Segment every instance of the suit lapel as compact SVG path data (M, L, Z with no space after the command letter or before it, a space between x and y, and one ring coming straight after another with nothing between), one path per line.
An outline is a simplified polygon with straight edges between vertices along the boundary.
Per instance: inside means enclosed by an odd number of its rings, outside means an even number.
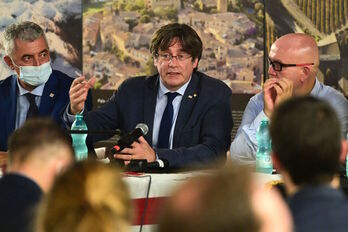
M57 78L54 78L53 74L52 74L49 79L46 83L42 94L41 101L39 109L39 115L42 116L50 116L51 113L54 106L55 100L57 97L57 96L59 89L58 85Z
M173 142L173 147L176 147L182 132L190 117L194 106L198 98L198 92L199 76L195 73L193 73L192 76L191 80L185 92L181 102L176 122L175 126Z
M17 81L16 77L13 77L10 83L10 92L9 97L10 95L9 108L5 110L9 110L9 114L4 113L6 114L3 115L7 115L10 117L5 121L9 122L8 125L8 135L14 131L15 129L16 121L17 103L17 92L18 90Z
M152 141L153 125L154 118L156 106L156 102L158 89L158 81L159 75L154 75L156 76L151 76L146 78L145 82L144 99L144 123L148 125L149 129L149 133L145 136L145 138L150 145L152 145Z

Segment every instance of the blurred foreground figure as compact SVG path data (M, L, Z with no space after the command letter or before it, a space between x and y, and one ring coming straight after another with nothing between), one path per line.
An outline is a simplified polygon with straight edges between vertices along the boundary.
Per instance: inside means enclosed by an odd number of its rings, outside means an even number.
M120 172L111 165L107 165L96 162L79 162L58 179L53 186L51 191L42 202L40 207L36 224L36 232L126 232L130 230L131 217L132 213L129 193L125 183L122 181Z
M288 232L292 231L292 222L290 214L285 204L277 192L270 191L266 191L263 186L257 184L251 176L250 172L237 166L231 166L226 169L212 175L207 175L195 177L180 187L170 200L163 214L159 224L159 232L224 232L228 231L233 232Z
M70 139L61 128L49 119L33 119L28 121L25 125L13 133L9 141L9 162L8 173L0 179L0 230L8 232L31 231L31 224L34 216L35 208L43 193L47 192L50 188L55 178L73 162L74 157Z
M347 152L347 142L341 138L341 132L340 123L335 111L331 108L329 104L321 100L309 96L305 97L294 98L280 105L275 111L272 117L270 130L273 148L273 157L274 166L281 172L285 185L287 191L289 206L293 215L296 232L309 232L313 231L318 232L331 231L340 232L347 231L348 225L348 202L343 192L330 186L331 182L338 171L339 159L345 160L345 156Z

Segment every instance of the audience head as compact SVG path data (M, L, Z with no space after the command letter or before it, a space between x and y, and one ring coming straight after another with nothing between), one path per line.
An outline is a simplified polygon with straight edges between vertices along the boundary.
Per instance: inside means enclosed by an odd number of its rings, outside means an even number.
M290 99L279 106L275 111L272 117L270 128L273 150L273 159L278 168L289 175L293 183L298 186L329 183L338 169L340 155L345 156L345 148L341 150L341 145L345 143L341 139L341 133L340 122L333 109L325 102L310 96L305 97L299 97Z
M157 68L163 83L168 89L174 91L178 89L186 83L187 83L191 76L192 72L196 70L202 54L202 41L196 32L189 26L185 24L173 23L161 27L159 30L154 33L150 46L150 51L154 58L154 64Z
M38 183L42 190L47 191L50 187L55 177L72 163L74 159L74 155L70 137L57 125L49 119L30 119L23 126L15 131L11 136L8 143L9 168L9 172L16 172L30 177Z
M30 91L35 87L46 82L52 72L50 64L50 55L47 40L43 30L38 24L28 21L13 24L7 27L3 34L3 44L7 55L4 56L4 60L8 67L15 71L19 78L19 82L22 87ZM33 74L41 73L39 76ZM38 68L40 68L40 72L38 72Z
M120 173L115 167L101 163L100 162L79 162L56 180L50 192L42 202L39 209L36 225L38 232L87 232L91 231L116 232L124 232L129 231L129 226L131 222L131 203L126 185L123 181Z
M269 55L269 61L270 63L268 73L270 78L285 78L293 81L294 87L294 95L305 95L309 94L313 87L315 82L316 75L318 71L319 63L319 52L318 47L314 39L310 35L299 33L291 33L283 36L278 39L272 44ZM289 64L293 65L288 67L284 66Z
M292 223L290 213L279 195L275 192L269 192L255 182L250 173L245 167L239 167L233 165L215 174L195 177L180 187L169 201L160 221L159 226L159 232L169 232L173 231L188 232L213 232L232 231L255 232L265 231L269 232L276 231L291 231Z

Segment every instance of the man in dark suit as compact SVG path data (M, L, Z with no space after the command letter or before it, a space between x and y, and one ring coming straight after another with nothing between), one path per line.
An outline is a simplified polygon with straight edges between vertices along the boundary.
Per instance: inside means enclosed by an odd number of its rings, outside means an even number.
M74 158L70 139L61 128L49 119L31 119L20 128L13 133L9 141L9 162L8 173L3 176L0 180L0 223L1 231L12 232L23 231L21 232L32 231L31 228L35 214L35 207L40 200L43 194L49 190L55 178L59 174L71 164Z
M344 160L347 153L347 142L341 138L341 131L340 122L335 112L328 103L313 97L302 97L294 98L283 103L277 107L272 115L270 130L273 149L273 157L274 166L281 172L287 193L289 205L294 220L296 232L307 232L314 231L318 232L331 231L339 232L347 231L348 225L348 203L346 197L342 191L332 186L332 181L338 170L339 160Z
M41 27L33 22L26 21L21 23L11 25L5 30L3 39L6 55L4 59L9 68L15 71L17 75L12 75L1 81L0 82L0 121L1 125L0 136L0 151L6 151L8 137L12 134L14 130L19 128L23 125L27 118L34 117L50 117L59 124L62 124L60 114L69 101L69 97L68 93L73 79L60 71L52 70L50 63L51 62L48 45L46 37ZM91 109L91 99L88 100L87 108Z
M230 133L233 125L230 104L231 90L222 82L197 71L197 66L202 54L202 42L196 32L190 27L184 24L173 23L161 27L153 36L150 47L158 73L154 76L130 78L123 83L109 102L99 109L86 115L85 120L89 129L101 130L106 129L120 129L126 132L133 130L138 123L146 123L150 129L145 138L141 137L129 147L125 149L115 157L128 162L133 159L145 159L150 162L160 159L168 159L170 168L188 168L202 165L206 166L225 159L230 140ZM86 82L82 76L74 81L70 90L70 114L76 114L83 110L84 102L88 88L93 84L93 80ZM95 137L94 141L100 139Z

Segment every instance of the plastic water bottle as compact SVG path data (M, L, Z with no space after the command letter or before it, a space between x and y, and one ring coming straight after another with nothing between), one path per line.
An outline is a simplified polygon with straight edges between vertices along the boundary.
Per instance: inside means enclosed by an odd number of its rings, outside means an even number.
M271 144L271 140L269 134L269 122L267 119L263 119L265 120L262 120L259 128L256 135L257 139L258 147L256 155L256 172L266 173L268 174L272 174L273 168L273 166L271 156L271 149L272 151Z
M80 161L88 158L88 150L86 144L86 140L87 134L71 134L73 141L73 146L75 153L75 157L77 161ZM72 125L71 130L86 130L88 129L86 124L83 119L83 115L81 114L76 114L75 116L75 120Z

